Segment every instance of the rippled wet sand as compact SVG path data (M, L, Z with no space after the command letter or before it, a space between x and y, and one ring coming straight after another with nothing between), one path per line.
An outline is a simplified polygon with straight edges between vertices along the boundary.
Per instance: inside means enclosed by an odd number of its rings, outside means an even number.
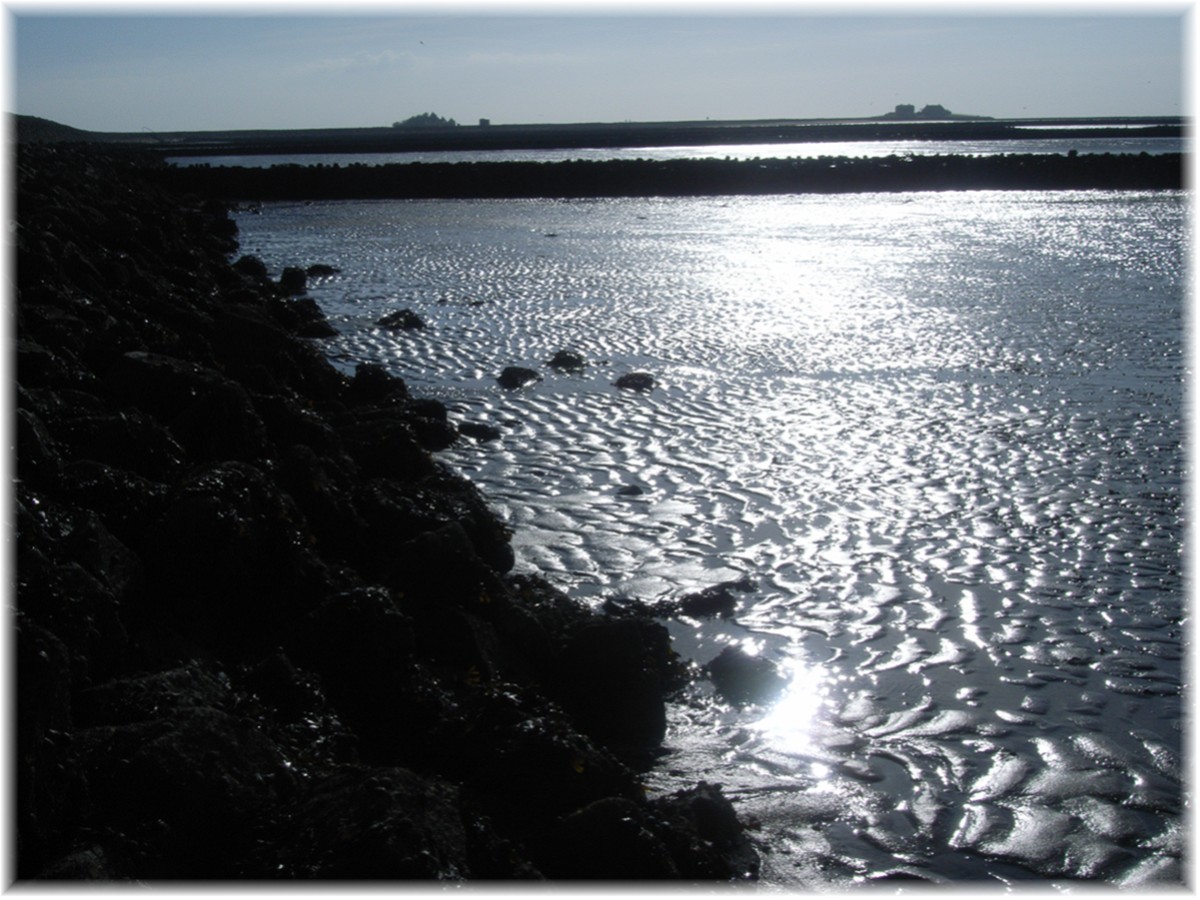
M714 702L702 686L674 707L667 753L647 781L654 791L703 778L723 783L763 843L766 881L835 889L882 877L940 880L1108 879L1133 885L1181 879L1183 584L1182 568L1184 211L1180 194L968 193L652 201L357 203L271 206L241 220L243 248L274 267L324 261L343 270L310 286L342 335L326 346L339 362L382 361L419 392L444 398L456 419L499 426L499 441L460 441L444 458L476 480L514 526L520 562L580 597L672 597L745 574L757 581L731 620L672 622L678 648L702 664L732 641L773 660L791 675L792 691L773 709L736 710ZM494 380L505 365L537 367L544 379L517 392L503 391ZM373 326L381 314L414 308L428 327L398 334ZM564 347L589 359L583 373L557 374L543 363ZM613 388L619 374L650 371L658 384L648 395Z

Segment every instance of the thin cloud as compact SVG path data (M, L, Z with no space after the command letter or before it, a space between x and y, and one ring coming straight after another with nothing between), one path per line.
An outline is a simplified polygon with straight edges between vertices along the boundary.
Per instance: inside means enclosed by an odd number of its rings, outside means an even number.
M394 65L408 59L409 55L389 50L373 51L360 50L350 55L320 59L306 62L291 68L291 74L322 73L326 74L339 72L370 69Z
M463 60L465 64L479 66L522 66L520 67L570 65L580 63L583 59L582 55L563 52L532 52L528 53L506 52L484 52L476 51L467 54Z

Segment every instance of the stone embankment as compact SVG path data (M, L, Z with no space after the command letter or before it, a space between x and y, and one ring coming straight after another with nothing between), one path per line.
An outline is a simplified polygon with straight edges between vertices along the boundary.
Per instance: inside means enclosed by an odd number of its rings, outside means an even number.
M236 257L236 229L222 205L150 186L144 160L64 145L21 147L16 160L15 644L17 877L72 879L432 879L599 878L741 880L754 877L759 862L729 803L712 784L649 799L637 775L665 737L665 698L697 672L673 653L665 628L636 603L594 614L535 577L514 576L508 531L471 484L448 471L431 453L459 439L441 404L411 396L402 380L367 365L348 378L329 365L309 338L326 327L316 306L295 293L303 278L272 281L259 261Z
M164 185L213 198L247 201L342 199L565 198L740 195L961 190L1145 190L1178 189L1183 185L1183 154L1065 155L1047 154L991 156L898 156L875 158L630 160L541 162L491 162L322 165L275 165L268 168L181 166L159 171Z

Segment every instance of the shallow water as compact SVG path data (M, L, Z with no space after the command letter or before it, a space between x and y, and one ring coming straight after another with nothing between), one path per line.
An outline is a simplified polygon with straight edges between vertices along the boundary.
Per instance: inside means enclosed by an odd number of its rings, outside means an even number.
M731 641L770 658L791 675L792 690L775 708L738 710L715 703L702 687L674 707L666 754L646 780L654 792L704 780L721 782L762 844L767 883L833 889L905 873L931 880L1105 879L1132 885L1182 878L1183 432L1185 211L1182 193L954 193L603 201L446 201L271 204L239 219L243 248L273 267L324 262L342 270L309 286L342 335L324 344L339 365L381 361L419 393L444 399L456 419L500 425L499 442L461 441L442 457L477 482L515 529L519 561L578 597L672 597L745 574L757 581L731 620L672 622L678 649L703 664ZM501 390L494 378L508 364L539 368L544 380L517 393ZM387 311L408 307L427 320L423 331L390 333L372 324ZM582 374L556 374L542 363L564 347L590 360ZM617 390L611 381L633 370L652 372L658 385L649 395Z

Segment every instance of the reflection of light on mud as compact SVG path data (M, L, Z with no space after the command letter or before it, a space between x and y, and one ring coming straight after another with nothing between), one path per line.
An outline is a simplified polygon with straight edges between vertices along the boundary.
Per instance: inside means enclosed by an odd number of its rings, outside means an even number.
M823 668L806 666L798 660L790 660L781 667L790 681L782 696L754 726L768 743L785 753L804 753L814 747L814 738L821 708L825 702L826 686L829 676ZM813 763L812 774L819 779L829 774L828 768L820 763Z

